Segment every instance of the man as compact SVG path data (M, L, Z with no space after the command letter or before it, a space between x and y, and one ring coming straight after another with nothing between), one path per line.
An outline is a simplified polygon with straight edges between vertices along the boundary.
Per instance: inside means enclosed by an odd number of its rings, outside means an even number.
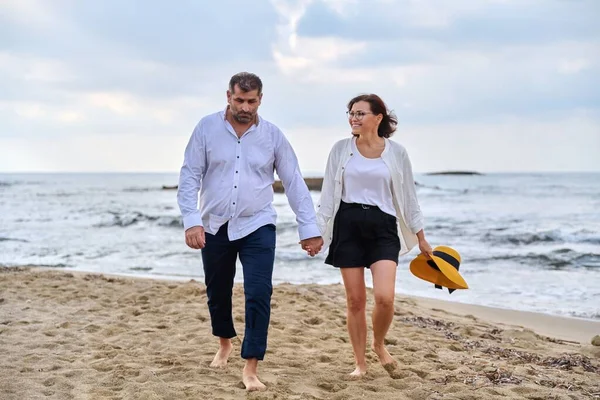
M258 361L263 359L266 353L276 236L276 213L272 204L274 175L275 170L282 182L291 207L296 215L301 246L311 257L319 252L323 244L317 224L312 199L301 174L295 153L283 134L276 126L260 117L257 112L262 100L262 83L259 77L242 71L231 78L227 95L228 106L225 110L202 118L194 130L186 148L178 186L178 202L183 218L186 244L193 249L201 249L213 335L219 337L220 347L210 366L224 367L232 350L231 338L236 336L232 315L232 291L238 255L243 266L245 301L245 333L240 354L246 361L243 373L243 383L248 391L265 390L257 375ZM200 204L198 209L198 192L200 192Z

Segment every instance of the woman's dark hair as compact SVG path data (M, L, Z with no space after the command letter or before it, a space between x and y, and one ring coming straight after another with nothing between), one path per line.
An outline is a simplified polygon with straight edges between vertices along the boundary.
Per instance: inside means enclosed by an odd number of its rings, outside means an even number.
M395 132L398 121L395 114L387 109L386 105L380 97L374 94L364 94L355 97L349 101L347 108L349 112L355 103L362 101L369 102L371 111L375 115L383 114L383 118L378 127L378 136L388 138Z

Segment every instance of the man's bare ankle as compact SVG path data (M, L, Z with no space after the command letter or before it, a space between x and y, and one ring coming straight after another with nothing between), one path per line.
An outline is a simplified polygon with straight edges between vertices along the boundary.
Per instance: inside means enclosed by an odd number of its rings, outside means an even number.
M233 346L231 340L232 339L228 339L220 338L219 343L219 348L213 360L210 365L211 367L218 368L223 368L227 366L228 359L233 350Z

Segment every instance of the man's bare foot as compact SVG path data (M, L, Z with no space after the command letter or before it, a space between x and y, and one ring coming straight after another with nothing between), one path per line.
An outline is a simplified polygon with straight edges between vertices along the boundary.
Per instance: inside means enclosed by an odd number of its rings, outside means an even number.
M248 359L244 368L243 373L243 383L245 386L247 391L262 391L266 390L266 386L258 379L257 373L257 369L258 359Z
M227 366L228 358L233 350L233 346L230 339L226 339L220 338L220 347L213 360L210 366L214 368L223 368Z
M384 344L378 345L372 344L372 350L376 353L379 358L380 362L384 367L387 365L394 365L397 363L396 362L389 353L386 348Z
M260 381L256 375L246 375L244 372L243 376L243 380L244 386L245 386L247 391L262 391L266 390L266 386L261 382Z
M366 375L367 369L367 367L365 366L357 366L355 370L351 373L350 372L350 377L355 379L360 378Z

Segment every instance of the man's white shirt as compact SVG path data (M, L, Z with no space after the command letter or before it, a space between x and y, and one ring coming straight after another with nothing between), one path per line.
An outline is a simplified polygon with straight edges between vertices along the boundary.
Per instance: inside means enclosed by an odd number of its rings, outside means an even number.
M277 214L272 204L274 176L275 170L281 180L298 225L299 236L301 240L321 235L317 225L313 201L301 174L296 156L291 146L279 128L258 116L256 124L252 125L240 138L226 118L226 110L203 117L193 131L184 154L184 160L180 173L177 197L185 229L195 226L203 226L207 233L214 234L228 221L228 236L230 240L236 240L244 237L266 224L276 224Z

